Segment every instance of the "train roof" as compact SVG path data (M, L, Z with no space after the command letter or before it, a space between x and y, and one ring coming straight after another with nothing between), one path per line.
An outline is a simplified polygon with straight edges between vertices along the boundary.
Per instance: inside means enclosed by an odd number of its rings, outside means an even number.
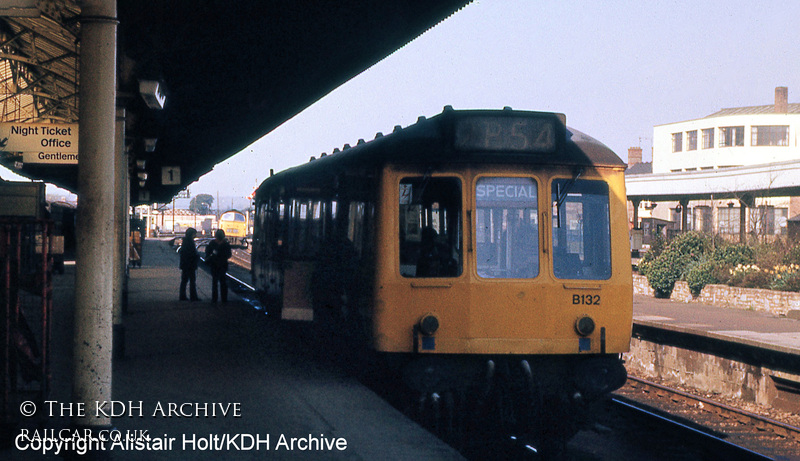
M334 149L333 154L323 154L318 158L312 157L309 162L272 175L263 182L257 192L257 196L275 188L302 188L343 172L368 169L387 164L429 164L434 169L452 164L528 164L538 166L598 167L623 169L627 166L611 149L592 137L566 126L564 114L511 110L455 110L448 106L442 112L431 118L420 117L416 123L405 128L396 126L391 134L378 133L372 141L359 140L355 146L346 145L341 149ZM536 130L544 126L554 131L553 140L537 149L520 149L507 142L489 142L481 131L486 120L508 125L506 140L520 135L512 125L516 122L526 123L533 119L537 128L529 129L529 139L541 133ZM489 149L483 148L484 144L490 145Z

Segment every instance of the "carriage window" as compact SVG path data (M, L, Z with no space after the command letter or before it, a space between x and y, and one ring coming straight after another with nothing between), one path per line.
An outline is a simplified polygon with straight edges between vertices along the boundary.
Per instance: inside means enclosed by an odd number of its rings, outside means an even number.
M539 272L539 243L537 194L537 184L534 179L513 177L486 177L478 180L476 188L476 220L477 266L478 275L485 278L535 278Z
M461 182L458 178L420 176L403 178L399 185L399 204L400 272L405 277L456 277L462 273Z
M610 223L609 210L609 195L607 182L593 180L557 179L552 183L554 275L560 279L606 280L611 277Z

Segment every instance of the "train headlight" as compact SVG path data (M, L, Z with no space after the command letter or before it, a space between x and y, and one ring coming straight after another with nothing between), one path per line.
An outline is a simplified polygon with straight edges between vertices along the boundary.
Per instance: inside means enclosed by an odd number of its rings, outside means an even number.
M575 325L575 329L578 334L582 336L588 336L595 331L595 323L593 319L587 316L583 316L576 320Z
M420 320L418 324L419 330L423 335L428 336L434 335L440 326L438 318L434 314L430 314L430 313L423 316Z

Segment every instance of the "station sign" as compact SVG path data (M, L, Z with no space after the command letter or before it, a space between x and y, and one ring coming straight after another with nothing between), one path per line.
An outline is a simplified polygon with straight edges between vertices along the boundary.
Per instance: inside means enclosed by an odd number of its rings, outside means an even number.
M78 164L78 124L61 124L21 123L6 122L0 124L0 150L7 152L23 152L23 163L66 164Z
M181 181L180 170L180 166L162 166L162 185L179 185Z

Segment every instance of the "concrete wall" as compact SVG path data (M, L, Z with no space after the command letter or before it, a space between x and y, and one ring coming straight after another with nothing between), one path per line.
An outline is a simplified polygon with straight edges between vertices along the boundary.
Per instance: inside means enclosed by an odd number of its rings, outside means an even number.
M690 388L711 394L718 394L765 406L772 406L779 394L770 375L775 374L772 370L689 350L632 338L630 352L624 355L627 371L635 376ZM796 380L800 377L792 376Z

